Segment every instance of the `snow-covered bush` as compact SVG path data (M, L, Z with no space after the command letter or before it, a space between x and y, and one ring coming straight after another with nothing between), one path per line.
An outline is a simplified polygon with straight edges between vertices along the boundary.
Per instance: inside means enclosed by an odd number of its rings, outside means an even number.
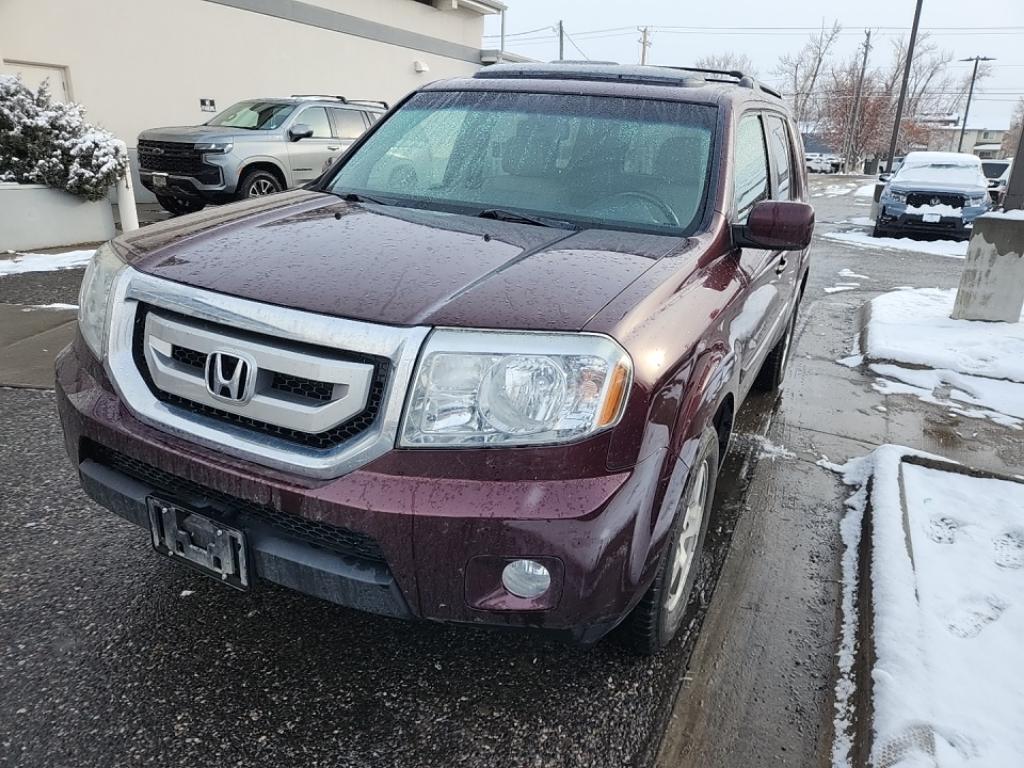
M107 194L107 189L125 175L127 164L126 154L110 133L92 126L84 120L85 109L79 104L51 103L48 85L44 80L35 94L15 76L0 75L0 181L45 184L91 200L101 199Z

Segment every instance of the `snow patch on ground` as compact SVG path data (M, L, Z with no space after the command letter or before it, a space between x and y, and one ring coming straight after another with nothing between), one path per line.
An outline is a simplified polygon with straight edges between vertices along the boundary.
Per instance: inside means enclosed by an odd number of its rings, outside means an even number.
M867 233L858 231L836 232L825 233L822 237L858 247L915 252L954 258L966 258L968 243L964 241L939 240L933 241L920 241L907 238L892 238L884 237L876 238Z
M875 182L858 187L854 192L854 197L874 197Z
M871 300L865 352L868 358L924 366L978 376L1024 382L1024 314L1019 324L957 320L950 319L957 292L953 289L925 289L894 290Z
M829 294L853 290L859 287L859 283L840 283L834 286L824 288L824 291Z
M45 304L31 305L23 308L22 312L30 312L36 310L77 310L80 306L76 304L58 303L52 303L50 304Z
M913 395L923 401L949 408L953 412L963 417L988 419L1000 425L1019 430L1024 428L1024 385L1014 382L967 375L950 370L910 369L888 364L871 364L871 370L882 377L874 382L873 388L884 395Z
M872 226L875 224L875 220L866 216L860 216L848 219L843 223L861 226Z
M11 255L0 255L0 277L7 275L34 272L54 271L85 266L95 253L95 249L87 249L54 254L22 253L15 253Z
M782 446L775 444L766 437L759 435L752 435L752 441L759 446L759 456L762 458L767 458L773 461L778 458L788 459L792 459L796 458L796 454Z
M1024 621L1024 485L1003 480L982 478L902 462L904 457L926 455L900 446L882 446L867 456L838 466L823 459L817 464L842 474L844 483L857 488L846 502L847 512L841 524L843 555L842 625L838 658L833 766L850 765L856 646L869 640L857 637L858 555L864 514L870 493L873 526L871 568L875 661L872 671L874 743L869 763L877 766L965 768L1024 764L1024 689L1015 673Z
M867 280L872 279L868 276L864 275L855 273L848 268L844 268L837 273L841 277L849 279L860 279Z

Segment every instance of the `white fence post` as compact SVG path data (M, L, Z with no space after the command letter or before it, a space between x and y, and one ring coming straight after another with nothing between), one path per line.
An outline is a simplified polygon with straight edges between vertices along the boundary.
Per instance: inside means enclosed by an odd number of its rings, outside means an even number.
M1017 212L1011 214L985 214L975 220L966 260L952 315L952 319L1019 322L1024 304L1024 215L1016 216Z
M128 232L139 228L138 218L132 182L131 170L127 163L127 146L124 141L116 140L126 157L126 171L123 179L117 183L117 202L121 227L122 232Z

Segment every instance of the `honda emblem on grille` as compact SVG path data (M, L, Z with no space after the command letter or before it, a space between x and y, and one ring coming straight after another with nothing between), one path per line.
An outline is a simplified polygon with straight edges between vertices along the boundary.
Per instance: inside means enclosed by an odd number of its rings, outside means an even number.
M161 148L157 147L148 148L148 152L155 155L163 155L165 151Z
M257 366L252 358L245 354L214 351L207 356L205 372L206 385L209 392L216 399L237 404L248 402L254 394L257 375Z
M941 199L939 197L935 196L933 197L932 197L930 201L930 205L936 206L940 204L941 203Z

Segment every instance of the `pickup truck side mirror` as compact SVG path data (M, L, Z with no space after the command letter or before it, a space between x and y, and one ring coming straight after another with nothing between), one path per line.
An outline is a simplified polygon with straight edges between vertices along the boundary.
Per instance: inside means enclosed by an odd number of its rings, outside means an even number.
M887 182L891 179L892 175L891 173L880 173L878 179L883 182Z
M731 225L734 246L779 250L803 250L809 246L813 234L815 219L813 207L806 203L794 201L773 201L767 200L758 203L752 208L745 223Z
M313 131L312 127L304 123L297 123L289 129L289 137L292 142L295 142L305 138L309 138L313 136Z

